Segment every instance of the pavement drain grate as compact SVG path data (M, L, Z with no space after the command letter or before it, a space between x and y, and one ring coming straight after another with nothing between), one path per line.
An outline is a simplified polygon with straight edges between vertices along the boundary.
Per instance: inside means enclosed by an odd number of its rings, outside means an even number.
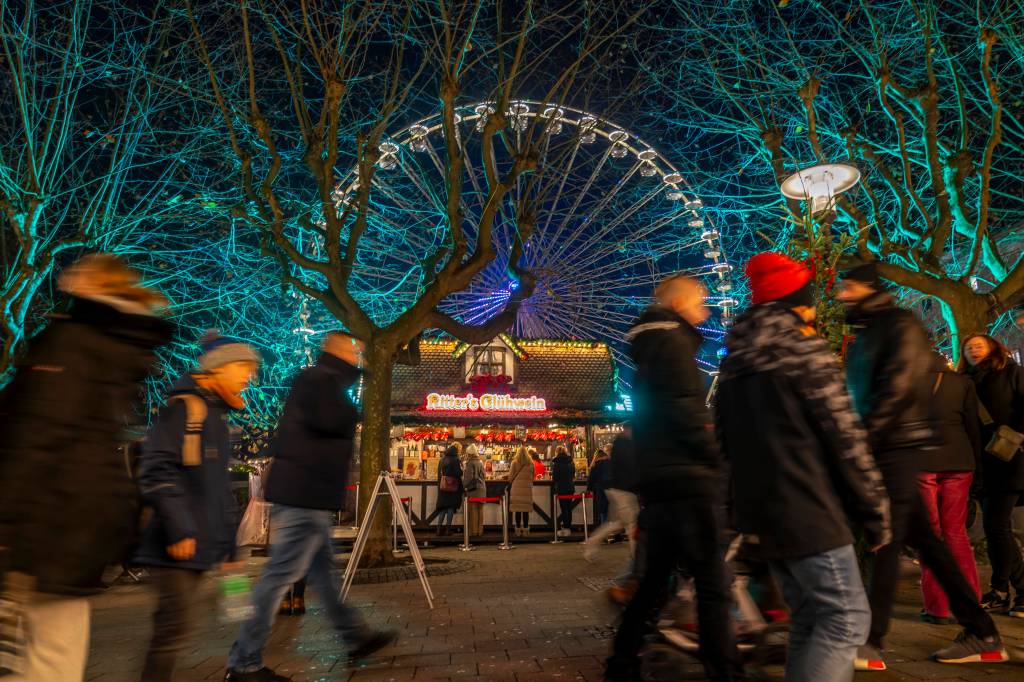
M602 592L616 585L615 581L610 579L587 577L577 577L578 581L591 590L597 592Z

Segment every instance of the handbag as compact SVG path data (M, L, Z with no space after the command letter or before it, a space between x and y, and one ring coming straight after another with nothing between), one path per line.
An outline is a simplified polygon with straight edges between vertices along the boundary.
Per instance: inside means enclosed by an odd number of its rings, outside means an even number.
M997 428L986 447L985 451L1003 461L1009 462L1016 456L1024 442L1024 434L1017 431L1006 425L1002 425ZM986 427L995 422L984 405L979 398L978 403L979 418Z
M439 486L439 491L446 493L456 493L459 491L460 481L458 477L443 474L440 479Z

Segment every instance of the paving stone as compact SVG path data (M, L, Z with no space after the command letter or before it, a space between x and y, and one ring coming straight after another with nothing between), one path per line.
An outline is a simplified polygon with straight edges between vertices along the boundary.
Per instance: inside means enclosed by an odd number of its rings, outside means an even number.
M295 682L366 680L464 680L537 682L598 681L602 676L602 661L608 654L618 612L578 578L583 574L598 581L619 574L626 560L626 545L615 545L600 553L596 564L583 566L575 545L530 544L510 553L476 551L471 570L432 578L436 609L428 610L418 581L355 585L349 600L373 626L398 629L400 641L354 668L348 665L342 644L313 595L306 617L278 619L264 655L267 663L293 675ZM858 675L855 682L939 680L966 682L1024 682L1024 664L972 666L944 666L927 661L928 654L954 638L958 628L927 625L919 622L920 596L916 573L910 572L901 583L886 655L891 671ZM119 585L94 599L90 662L86 679L101 682L132 682L138 678L150 634L154 596L149 585ZM176 679L182 682L222 679L225 660L238 628L218 622L213 581L211 577L202 586L195 632L180 659ZM997 616L1006 643L1024 644L1024 623ZM427 555L455 559L462 554L451 548L426 550ZM265 559L256 557L247 563L247 573L257 576Z

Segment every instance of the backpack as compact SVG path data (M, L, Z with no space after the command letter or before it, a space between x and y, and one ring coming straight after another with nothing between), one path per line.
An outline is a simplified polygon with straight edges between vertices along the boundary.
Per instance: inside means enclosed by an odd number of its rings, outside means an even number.
M180 400L185 404L186 412L186 418L185 429L182 446L182 462L184 466L199 466L202 462L202 436L203 428L208 412L207 403L200 397L193 394L182 394L171 397L168 401L168 405L175 400Z

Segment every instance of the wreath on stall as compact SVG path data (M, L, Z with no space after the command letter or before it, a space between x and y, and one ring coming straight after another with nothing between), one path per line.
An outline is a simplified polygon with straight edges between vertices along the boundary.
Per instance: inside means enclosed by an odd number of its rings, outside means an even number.
M487 393L492 391L509 390L512 381L512 377L508 375L497 375L480 374L468 377L468 383L472 392L475 394Z

